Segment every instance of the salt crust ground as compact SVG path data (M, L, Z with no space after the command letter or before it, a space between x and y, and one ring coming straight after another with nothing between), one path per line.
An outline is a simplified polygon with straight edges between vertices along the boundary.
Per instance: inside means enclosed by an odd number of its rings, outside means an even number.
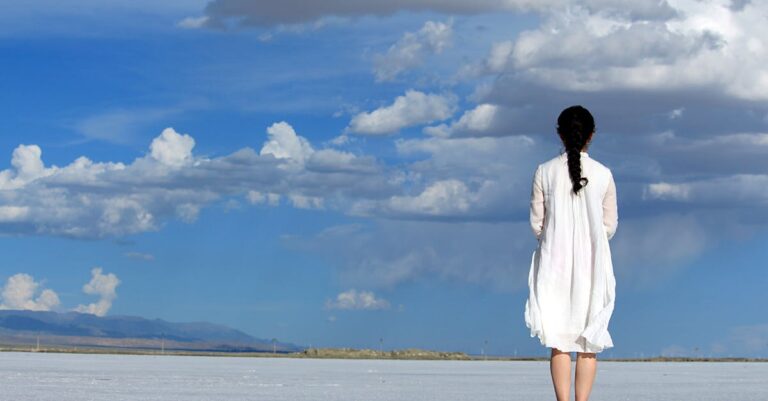
M478 401L549 401L553 399L547 361L441 361L248 358L177 356L97 355L26 353L0 353L0 399L17 401L152 400L176 400L365 401L451 401L455 400ZM768 401L768 363L716 362L616 362L598 361L598 370L591 401L727 401Z

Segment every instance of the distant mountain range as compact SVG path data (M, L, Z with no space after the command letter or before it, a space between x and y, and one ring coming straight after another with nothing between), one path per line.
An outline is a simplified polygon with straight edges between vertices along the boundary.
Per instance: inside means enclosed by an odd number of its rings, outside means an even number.
M133 316L107 316L103 317L75 312L64 313L20 310L0 310L0 344L18 345L23 344L36 344L38 340L46 346L80 346L143 349L155 349L201 351L260 352L297 352L307 348L292 344L256 338L241 331L224 326L205 322L175 323L157 319L152 320Z

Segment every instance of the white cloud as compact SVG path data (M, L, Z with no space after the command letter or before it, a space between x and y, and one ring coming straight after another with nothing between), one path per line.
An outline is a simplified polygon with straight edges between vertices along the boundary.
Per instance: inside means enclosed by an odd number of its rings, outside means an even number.
M11 163L15 171L3 170L0 174L0 190L5 189L15 189L23 186L27 183L39 178L52 174L56 170L45 169L42 159L42 151L40 147L36 145L27 145L21 144L13 151Z
M385 217L399 219L417 219L452 221L466 221L492 219L503 220L509 219L504 208L510 208L509 204L504 205L504 199L511 190L503 187L497 180L488 179L476 184L471 188L465 183L457 179L446 179L433 182L426 186L420 193L412 195L396 195L384 200L361 200L352 205L349 214L358 216L377 217Z
M24 206L0 206L0 223L4 222L8 222L23 221L29 214L29 208Z
M402 196L395 196L390 199L390 205L393 209L407 212L425 212L429 214L454 214L466 212L474 200L474 196L463 182L456 180L445 180L435 182L428 187L420 194L414 197Z
M319 197L307 196L302 195L298 194L289 194L288 197L293 206L300 209L323 209L323 199Z
M514 50L514 43L511 41L505 41L501 42L493 43L489 56L486 60L487 69L493 72L501 72L506 66L508 61Z
M466 214L478 200L479 195L473 192L461 181L454 179L435 181L418 194L413 196L393 196L382 204L375 205L379 210L366 210L366 204L359 204L357 212L365 215L380 214L380 213L389 214L434 216L452 216Z
M331 144L337 146L341 146L350 142L350 138L347 134L342 134L335 137L328 142Z
M458 120L448 124L441 124L437 126L426 127L422 130L426 133L433 136L444 137L463 135L475 135L489 133L494 127L494 123L498 117L499 107L492 104L481 104L470 110L467 110Z
M26 182L33 180L42 176L46 173L41 159L42 151L38 145L21 145L14 150L11 164L16 168L17 174L17 178Z
M195 142L193 138L186 134L180 134L170 127L163 130L161 134L153 140L150 146L150 155L156 160L166 165L178 167L189 163L192 159L192 150L195 146Z
M647 185L646 190L643 194L644 198L659 199L688 200L690 196L690 185L686 184L674 184L663 182L653 183Z
M361 134L378 135L395 133L404 128L417 125L430 123L446 119L452 116L456 110L458 98L452 94L428 94L414 90L409 90L402 96L398 96L392 105L382 107L371 112L362 112L353 117L346 131Z
M762 174L739 174L673 184L664 182L647 184L647 193L650 198L680 201L693 201L700 205L718 205L735 206L768 205L768 175Z
M325 309L367 310L384 309L390 309L390 303L386 300L381 298L377 298L373 292L369 291L358 291L354 289L351 289L347 291L339 293L334 301L326 300Z
M14 152L12 167L0 172L0 232L33 235L53 235L82 238L98 238L158 230L171 218L192 224L202 208L216 201L228 202L230 196L245 196L254 204L263 200L270 204L277 204L280 196L293 196L291 204L297 207L342 207L347 198L378 196L383 192L395 192L396 188L385 169L373 158L333 149L314 149L307 139L297 134L289 124L280 121L267 128L267 139L260 153L250 148L243 148L229 155L213 158L197 156L193 153L195 141L192 137L168 128L152 141L148 154L126 164L119 162L94 162L83 156L64 167L46 166L41 159L42 152L37 145L20 145ZM341 204L328 204L325 200L328 196Z
M492 73L503 72L514 74L517 79L561 90L592 92L616 90L662 91L709 88L730 97L751 100L765 100L768 96L768 75L762 67L768 60L768 25L762 23L768 8L765 2L751 2L738 10L732 9L730 1L718 0L697 1L671 0L656 10L659 18L650 18L655 13L640 7L652 2L636 2L596 0L548 11L545 20L538 28L526 31L513 40L497 42L483 64L466 66L463 71ZM620 11L623 6L637 6L628 13Z
M350 215L424 220L465 221L494 219L498 221L518 218L520 207L525 204L533 171L519 166L530 166L546 157L547 151L528 136L505 136L507 137L448 138L434 137L422 139L396 139L395 144L399 156L417 159L400 170L400 175L392 175L395 184L401 189L398 193L376 199L356 199L347 210Z
M451 45L452 31L452 19L446 23L429 21L417 32L406 32L403 37L391 46L385 54L378 54L374 56L375 74L377 81L392 81L401 73L409 69L422 65L426 57L433 54L440 54Z
M202 16L198 17L187 17L178 22L176 26L187 29L197 29L201 28L205 26L209 19L207 16Z
M2 291L2 302L0 305L0 309L32 310L37 311L49 311L57 307L60 303L58 296L53 290L48 289L44 289L38 293L40 283L35 281L33 277L27 274L20 273L9 277Z
M271 206L275 206L279 205L280 194L274 193L263 193L258 191L250 190L246 196L248 201L252 204L261 204L266 203Z
M674 109L668 113L668 117L672 120L681 118L682 117L685 110L685 107L680 107L682 108L678 108Z
M116 287L120 284L120 280L113 273L103 274L101 268L97 267L91 270L92 277L90 281L83 286L83 292L90 295L95 295L99 297L97 302L86 305L78 305L74 310L78 312L93 314L97 316L105 316L111 307L114 300L117 296L116 291Z
M482 78L472 105L458 117L448 106L449 113L426 113L406 95L374 111L348 113L354 116L344 134L334 142L337 146L367 139L345 133L381 135L422 124L429 138L394 141L399 158L376 174L391 186L380 192L348 192L339 210L399 226L388 233L357 233L374 237L359 252L347 249L357 237L344 236L335 252L349 255L344 262L349 277L381 283L398 283L429 274L514 287L514 276L503 272L503 260L488 261L472 273L448 260L447 247L403 233L407 230L444 239L460 249L467 236L481 233L480 227L449 238L436 234L483 221L503 222L507 230L524 218L533 166L558 152L559 143L554 132L556 112L575 101L584 102L597 116L599 131L592 154L615 170L623 208L630 217L647 209L650 201L658 218L625 217L616 239L617 272L639 275L638 283L659 281L691 261L723 237L713 224L702 222L712 211L728 209L734 222L745 216L744 205L764 219L760 206L765 204L765 134L733 134L764 129L765 63L765 5L758 2L736 5L724 0L627 1L619 0L552 1L526 4L513 1L446 2L398 1L379 4L339 1L321 2L293 9L286 3L264 5L226 0L213 2L208 14L214 19L242 18L242 26L308 22L327 15L384 15L401 10L464 13L514 11L530 5L541 17L525 20L535 27L510 38L497 26L482 34L490 51L484 59L460 48L442 57L465 53L467 58L478 60L473 78ZM379 59L378 79L394 79L438 52L428 44L427 31L409 32ZM309 197L321 198L327 208L339 207L338 198L326 196L315 187L303 187L298 199L286 188L249 187L253 203L267 203L267 193L278 193L296 207L307 206ZM338 164L350 172L359 155L314 151L304 159L304 171L330 171L320 165ZM469 31L480 27L480 22L450 26L452 40L459 47L481 36ZM733 113L736 108L758 116L748 122ZM649 266L647 275L627 270L625 266ZM430 231L406 224L409 218L431 227ZM476 266L469 256L457 258L467 266ZM413 246L389 244L405 237ZM418 86L422 98L434 88ZM682 207L691 215L675 215ZM388 250L375 251L386 241ZM675 246L658 251L666 242ZM661 136L648 133L669 130ZM479 250L471 255L482 260ZM391 65L383 62L389 53Z
M465 64L460 66L453 78L455 81L459 81L473 79L489 74L495 75L503 72L508 69L515 46L515 42L511 40L505 40L492 43L489 52L483 59Z
M306 168L316 171L370 171L376 168L374 159L370 157L360 157L354 154L333 149L314 149L307 139L297 134L291 125L283 121L272 125L267 129L268 139L263 145L260 152L261 155L269 155L287 162L281 166L292 170Z
M261 155L269 154L279 159L285 159L299 166L303 167L306 161L314 151L308 140L296 134L295 130L287 123L282 121L273 124L267 129L268 139L264 144L260 152Z

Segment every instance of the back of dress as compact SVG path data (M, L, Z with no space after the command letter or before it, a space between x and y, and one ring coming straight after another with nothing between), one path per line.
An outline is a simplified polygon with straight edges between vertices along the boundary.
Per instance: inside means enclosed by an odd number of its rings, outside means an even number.
M566 154L561 154L538 166L534 175L530 219L532 229L539 241L532 257L529 275L529 296L525 308L526 325L531 329L531 337L538 335L542 344L567 352L599 352L614 345L608 330L608 324L614 307L615 285L609 242L615 232L618 223L615 184L610 169L592 158L585 152L581 152L582 175L589 182L574 195L569 174Z

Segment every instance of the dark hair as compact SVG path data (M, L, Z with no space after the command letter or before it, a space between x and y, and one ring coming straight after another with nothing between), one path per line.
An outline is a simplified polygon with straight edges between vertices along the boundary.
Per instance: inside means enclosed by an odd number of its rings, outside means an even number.
M573 186L573 191L577 194L580 189L587 185L589 179L581 176L581 152L590 139L595 130L594 118L587 109L579 105L575 105L567 108L562 111L557 121L557 131L564 144L567 158L569 173Z

